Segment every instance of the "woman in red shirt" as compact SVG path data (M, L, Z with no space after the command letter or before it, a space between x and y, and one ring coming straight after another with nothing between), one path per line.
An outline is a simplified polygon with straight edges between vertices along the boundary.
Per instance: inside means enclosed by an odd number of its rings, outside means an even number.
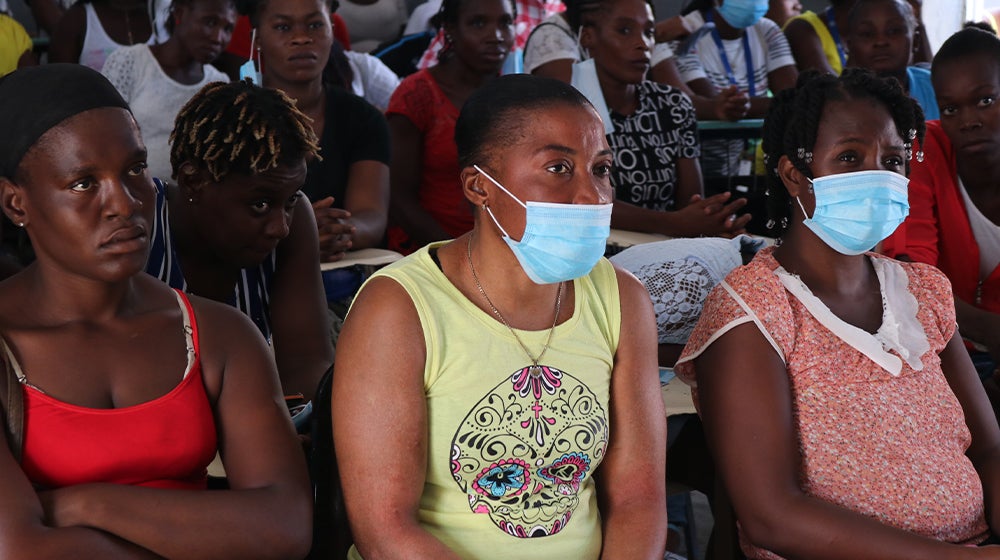
M439 56L439 65L420 71L403 80L392 97L387 112L391 142L390 186L391 190L389 244L391 249L408 253L432 241L453 238L473 229L473 217L470 206L462 193L454 134L455 123L466 98L498 74L513 44L514 7L510 0L444 0L437 24L445 28L446 44Z

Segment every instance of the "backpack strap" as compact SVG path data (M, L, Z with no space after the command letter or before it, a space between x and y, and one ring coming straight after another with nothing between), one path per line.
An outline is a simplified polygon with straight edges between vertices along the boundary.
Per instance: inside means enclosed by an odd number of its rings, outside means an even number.
M8 445L13 456L20 463L22 456L24 429L24 407L22 387L13 362L13 356L10 349L5 340L0 338L0 379L0 407L3 411L4 424Z

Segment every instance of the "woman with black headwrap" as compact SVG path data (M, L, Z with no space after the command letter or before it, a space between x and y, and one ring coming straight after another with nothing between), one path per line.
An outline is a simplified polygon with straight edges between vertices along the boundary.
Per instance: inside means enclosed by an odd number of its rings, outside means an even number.
M153 225L154 191L146 169L146 154L135 120L114 87L98 73L80 65L56 64L20 70L0 80L0 130L0 203L5 214L28 233L38 260L0 286L0 355L6 368L0 373L6 429L0 451L0 556L7 558L288 558L305 556L310 540L310 498L303 458L281 397L274 362L259 332L245 316L225 305L174 290L143 272ZM206 467L218 450L225 463L230 490L206 492ZM74 95L66 95L66 84L75 84Z

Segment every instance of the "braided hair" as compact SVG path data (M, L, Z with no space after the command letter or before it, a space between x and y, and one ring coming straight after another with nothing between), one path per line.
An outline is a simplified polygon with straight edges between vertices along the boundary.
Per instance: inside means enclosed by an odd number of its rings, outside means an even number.
M181 165L187 161L200 169L207 170L217 183L232 173L249 175L263 173L281 165L293 165L304 158L318 157L319 147L309 118L296 108L294 102L281 91L255 86L248 80L230 83L218 82L206 85L180 110L170 137L171 151L170 156L175 178Z
M827 102L866 99L874 100L886 108L893 119L897 132L906 143L908 155L912 153L912 144L914 140L922 144L925 132L924 114L918 103L908 96L895 78L881 78L867 70L848 67L840 77L809 71L800 75L796 87L776 93L765 119L762 142L768 183L767 194L768 228L776 238L787 228L791 212L791 198L778 174L778 162L785 155L795 167L808 178L814 178L808 165L818 134L818 127ZM905 170L909 174L910 165L908 157Z

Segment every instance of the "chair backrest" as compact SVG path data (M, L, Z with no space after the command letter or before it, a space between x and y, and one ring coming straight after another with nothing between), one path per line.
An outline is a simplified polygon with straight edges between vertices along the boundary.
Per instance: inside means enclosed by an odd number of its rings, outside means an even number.
M308 559L312 560L336 558L340 559L345 558L353 540L348 523L341 487L339 473L333 442L331 400L333 365L321 379L314 397L311 421L311 443L308 458L310 476L314 495L314 510L313 545Z

